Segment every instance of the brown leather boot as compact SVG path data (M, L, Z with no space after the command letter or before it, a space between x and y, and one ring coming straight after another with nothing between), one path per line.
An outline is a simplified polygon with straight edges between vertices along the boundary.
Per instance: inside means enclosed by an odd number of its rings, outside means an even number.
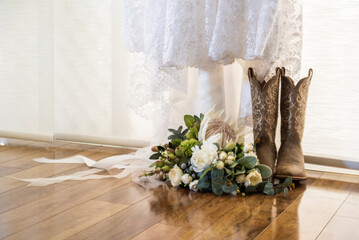
M274 172L275 161L277 156L277 151L275 143L275 139L278 111L279 82L280 78L281 70L277 67L276 75L266 82L265 81L259 82L256 77L252 68L248 68L248 73L251 89L252 107L253 127L254 139L256 146L257 155L260 163L269 166L272 170Z
M278 154L278 158L275 177L280 178L292 177L295 180L306 180L306 175L304 163L304 157L301 144L304 129L305 117L305 113L309 87L313 73L312 69L309 70L308 77L302 79L295 85L292 79L285 75L285 69L281 68L281 101L280 105L281 119L281 145Z

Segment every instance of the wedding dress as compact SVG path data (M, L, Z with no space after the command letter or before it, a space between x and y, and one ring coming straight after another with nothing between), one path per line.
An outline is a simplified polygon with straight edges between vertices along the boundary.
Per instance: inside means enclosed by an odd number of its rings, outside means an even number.
M123 25L123 43L126 49L137 54L129 92L129 107L142 117L153 120L155 128L154 144L164 143L167 139L167 128L182 125L183 113L204 113L216 104L218 108L225 108L227 114L239 123L244 122L251 114L250 90L246 72L249 66L255 68L257 77L267 79L277 66L284 66L290 75L294 75L294 79L299 79L302 39L302 0L124 0ZM71 179L79 180L112 177L122 178L132 173L133 180L146 187L154 187L161 183L148 177L144 182L138 178L139 172L148 168L149 162L150 148L138 150L135 155L115 156L96 162L81 156L60 160L37 159L37 161L47 163L84 163L95 168L68 176L46 179L24 179L35 185L47 185ZM125 169L121 174L108 176L96 175L99 171L111 168ZM190 91L192 86L197 86L197 91ZM192 68L199 68L198 73Z
M236 64L235 60L239 62L245 74L249 66L255 68L259 78L268 79L277 66L285 66L291 75L297 76L300 70L302 23L302 2L298 0L228 0L224 1L216 0L124 0L123 43L126 49L132 52L141 53L144 59L135 69L129 94L129 106L138 114L157 123L156 134L159 142L165 140L166 131L168 127L178 125L182 114L180 104L187 98L188 75L186 72L188 67L200 68L197 78L200 82L194 107L187 107L185 112L194 113L205 112L215 104L220 107L227 105L223 101L231 101L234 95L241 95L240 102L232 102L241 106L238 116L232 116L235 120L248 118L251 114L251 105L249 85L246 77L238 77L226 83L232 85L234 80L242 83L241 94L237 88L225 93L222 65ZM200 99L213 99L214 101L204 101ZM160 119L153 116L161 116Z

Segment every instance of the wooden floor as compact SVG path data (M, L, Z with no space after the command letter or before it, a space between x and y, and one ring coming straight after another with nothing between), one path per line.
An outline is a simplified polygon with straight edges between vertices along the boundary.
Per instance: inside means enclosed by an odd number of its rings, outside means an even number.
M359 239L359 176L310 171L308 181L289 193L286 199L281 196L267 196L259 194L243 197L224 196L218 197L212 194L202 194L174 188L164 189L146 190L132 183L130 179L111 179L81 181L71 181L44 187L28 187L27 183L10 178L8 176L24 178L47 177L71 173L88 168L80 164L40 164L31 160L35 158L44 157L57 159L79 154L98 160L108 156L127 153L132 150L63 143L42 143L14 140L9 140L9 145L0 147L0 239L110 239L257 239L346 239Z

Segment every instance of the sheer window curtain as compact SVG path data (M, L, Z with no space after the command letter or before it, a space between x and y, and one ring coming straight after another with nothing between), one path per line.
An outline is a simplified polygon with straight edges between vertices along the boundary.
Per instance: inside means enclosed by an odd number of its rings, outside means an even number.
M57 1L29 0L0 0L0 137L15 137L51 141L54 137L59 140L67 140L131 146L145 146L153 135L152 123L138 117L126 107L126 91L131 73L132 55L124 50L121 42L122 0L61 0ZM359 109L357 105L359 98L357 94L359 73L357 69L359 52L358 33L359 18L357 14L359 7L358 1L328 1L324 4L317 1L304 0L303 24L304 30L302 76L306 76L308 68L314 68L314 75L309 94L306 123L303 145L305 154L350 160L359 162L359 149L356 145L359 141ZM235 104L226 103L227 108L237 112L237 99ZM225 77L235 74L225 71ZM190 94L195 91L189 88ZM227 83L225 88L230 89Z
M153 133L150 122L136 116L126 106L126 92L131 71L132 55L124 50L121 43L122 0L109 0L103 1L93 0L79 1L63 0L59 1L27 0L6 0L0 2L0 120L0 137L16 137L46 141L52 141L53 137L59 140L65 140L98 143L113 145L140 146L146 146Z

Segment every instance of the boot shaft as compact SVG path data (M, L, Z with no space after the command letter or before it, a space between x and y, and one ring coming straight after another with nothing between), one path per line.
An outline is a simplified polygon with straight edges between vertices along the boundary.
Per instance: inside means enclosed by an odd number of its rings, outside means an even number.
M309 71L308 76L302 79L295 85L293 80L289 77L285 75L285 68L281 68L281 101L280 105L281 121L281 141L283 145L289 138L301 142L303 136L305 121L305 114L309 88L313 72L311 68Z
M261 138L265 138L266 141L274 142L275 135L277 122L278 112L279 83L280 79L281 70L277 67L276 75L266 82L264 80L260 82L256 77L252 68L248 68L248 75L251 88L252 108L253 125L254 139L257 142L261 140Z

